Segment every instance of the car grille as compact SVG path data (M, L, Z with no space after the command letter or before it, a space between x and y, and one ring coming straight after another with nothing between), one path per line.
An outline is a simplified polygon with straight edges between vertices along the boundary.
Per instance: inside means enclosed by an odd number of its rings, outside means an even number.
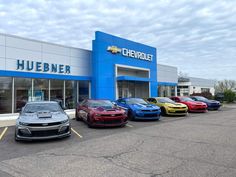
M158 117L158 114L144 114L144 117Z
M206 108L197 108L194 110L206 110Z
M172 107L175 109L186 109L186 107Z
M143 112L157 112L158 110L159 109L155 109L151 110L140 110Z
M59 132L59 130L58 129L50 130L37 130L31 131L31 134L27 134L23 132L25 131L19 130L19 134L22 136L29 137L44 137L58 135L63 134L69 132L69 127L68 127L64 130Z
M174 112L178 113L186 113L186 111L182 111L179 110Z
M28 124L28 126L35 127L39 127L52 126L59 125L62 123L60 122L54 122L50 123L34 123Z
M57 135L59 134L58 129L56 129L54 130L40 131L31 131L32 136L35 137L43 137Z
M115 117L122 116L122 114L101 114L102 117Z
M120 119L116 119L112 120L106 120L100 121L102 120L96 121L96 123L101 124L118 124L122 123L122 120Z

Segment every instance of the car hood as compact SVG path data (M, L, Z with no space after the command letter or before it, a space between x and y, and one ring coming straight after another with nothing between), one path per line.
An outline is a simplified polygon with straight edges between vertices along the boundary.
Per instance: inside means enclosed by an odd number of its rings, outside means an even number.
M18 122L31 123L46 123L59 122L63 121L68 120L68 116L64 113L58 112L48 112L43 115L39 113L25 113L19 116L18 120L17 120Z
M187 101L186 103L193 105L207 105L205 103L198 101Z
M208 100L208 102L207 103L213 104L211 103L215 104L214 103L220 104L220 102L215 100Z
M165 103L163 104L169 107L186 107L186 105L181 103Z
M121 114L125 112L124 110L115 108L107 108L100 107L96 108L92 108L92 110L93 112L101 114L101 113L104 114Z
M131 104L129 105L131 108L138 109L149 110L156 109L160 109L158 106L150 104L144 104L146 105L142 104Z

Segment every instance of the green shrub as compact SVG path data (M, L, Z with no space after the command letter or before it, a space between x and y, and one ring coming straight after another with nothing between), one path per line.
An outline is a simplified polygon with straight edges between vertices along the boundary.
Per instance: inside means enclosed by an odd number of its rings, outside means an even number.
M236 94L232 91L231 90L227 90L225 91L224 92L224 100L228 102L229 103L230 103L234 102L236 98Z

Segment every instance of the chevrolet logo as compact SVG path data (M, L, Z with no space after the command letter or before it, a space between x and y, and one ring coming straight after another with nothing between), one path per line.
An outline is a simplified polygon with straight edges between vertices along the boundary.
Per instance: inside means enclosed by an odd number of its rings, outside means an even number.
M119 48L115 46L108 46L107 51L111 52L113 54L121 53L121 48Z

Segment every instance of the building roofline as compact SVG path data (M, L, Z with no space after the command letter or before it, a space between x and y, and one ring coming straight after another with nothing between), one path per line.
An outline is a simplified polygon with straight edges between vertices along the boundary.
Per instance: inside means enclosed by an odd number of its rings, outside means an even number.
M91 52L91 50L79 48L71 46L68 46L60 44L50 42L44 41L42 41L35 39L24 37L19 36L11 34L1 33L0 31L0 35L2 35L8 37L12 37L20 39L27 40L34 42L38 42L46 44L55 45L61 47L63 47L75 49L85 50Z

